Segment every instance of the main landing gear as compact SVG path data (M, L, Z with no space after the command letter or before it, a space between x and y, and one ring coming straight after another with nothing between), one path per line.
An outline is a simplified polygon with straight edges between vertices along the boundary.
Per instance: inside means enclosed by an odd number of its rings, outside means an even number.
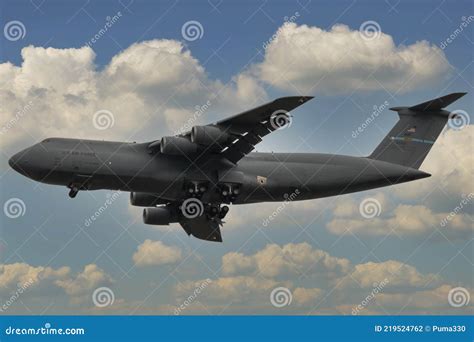
M220 205L211 205L208 210L207 212L207 216L211 219L215 218L224 219L227 214L229 211L229 207L225 205L221 207Z
M207 191L207 185L204 183L195 182L191 182L187 187L188 196L191 197L197 198L201 198L203 194Z
M226 203L230 203L234 202L237 196L240 192L240 189L238 185L234 184L228 184L224 183L219 186L218 191L220 193L222 201Z

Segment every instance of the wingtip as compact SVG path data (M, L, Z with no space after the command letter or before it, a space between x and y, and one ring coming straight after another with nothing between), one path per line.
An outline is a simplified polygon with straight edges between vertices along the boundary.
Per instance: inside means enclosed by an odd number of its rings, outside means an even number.
M314 98L314 96L306 96L296 95L294 96L287 96L278 98L275 100L286 99L296 99L301 100L308 101Z
M409 108L405 106L403 107L399 106L397 107L390 107L389 110L398 112L402 110Z
M300 101L303 102L307 102L313 99L315 97L313 96L302 96L301 98L300 96Z

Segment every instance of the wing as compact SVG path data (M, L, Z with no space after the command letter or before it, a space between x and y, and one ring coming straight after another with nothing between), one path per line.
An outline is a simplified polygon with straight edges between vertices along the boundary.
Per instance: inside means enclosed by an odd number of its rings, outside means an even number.
M243 157L252 151L259 142L261 142L263 137L272 132L290 123L289 112L312 99L314 97L284 97L245 112L217 122L216 125L224 131L236 136L236 139L222 149L220 153L223 157L235 164Z
M237 136L236 139L222 149L221 154L223 158L225 158L235 164L243 157L252 151L259 142L261 142L263 137L276 130L290 123L288 113L292 110L312 99L314 97L284 97L242 113L216 123L218 127Z
M261 142L263 137L272 132L290 123L289 112L312 99L314 97L299 97L296 96L279 98L271 102L215 123L204 126L195 126L191 131L177 136L177 149L180 153L189 147L190 154L194 154L197 159L204 159L211 155L217 155L235 164L244 156L253 150L258 143ZM162 140L153 142L148 146L152 150L166 144L166 141ZM172 138L171 141L170 145L173 144ZM197 140L201 138L204 140Z
M192 219L183 218L179 222L188 235L192 235L196 238L209 241L222 242L222 238L220 228L222 224L221 220L217 218L213 219L209 219L206 215L202 215Z

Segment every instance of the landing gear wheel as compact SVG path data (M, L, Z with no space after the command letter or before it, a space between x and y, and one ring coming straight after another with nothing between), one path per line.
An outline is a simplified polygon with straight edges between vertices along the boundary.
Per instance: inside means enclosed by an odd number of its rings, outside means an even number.
M222 206L219 213L219 217L220 219L224 219L229 210L229 207L227 206Z
M71 187L68 195L69 195L70 198L75 198L79 190L77 187Z

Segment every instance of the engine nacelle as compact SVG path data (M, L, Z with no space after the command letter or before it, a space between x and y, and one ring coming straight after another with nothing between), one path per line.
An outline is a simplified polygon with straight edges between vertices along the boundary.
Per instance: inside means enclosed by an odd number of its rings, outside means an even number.
M136 192L131 192L130 195L130 201L131 205L135 206L144 207L153 207L160 204L165 204L170 202L166 200L158 197L152 194Z
M156 225L167 225L177 222L177 219L168 206L162 206L164 207L150 208L145 208L143 212L143 221L145 224Z
M219 143L223 143L229 140L230 136L228 133L222 131L220 128L212 126L194 126L191 131L191 141L196 144L208 146L215 142Z
M161 153L171 155L187 155L195 153L199 147L197 145L186 138L182 137L178 137L172 136L174 137L162 137L160 144L160 149Z

